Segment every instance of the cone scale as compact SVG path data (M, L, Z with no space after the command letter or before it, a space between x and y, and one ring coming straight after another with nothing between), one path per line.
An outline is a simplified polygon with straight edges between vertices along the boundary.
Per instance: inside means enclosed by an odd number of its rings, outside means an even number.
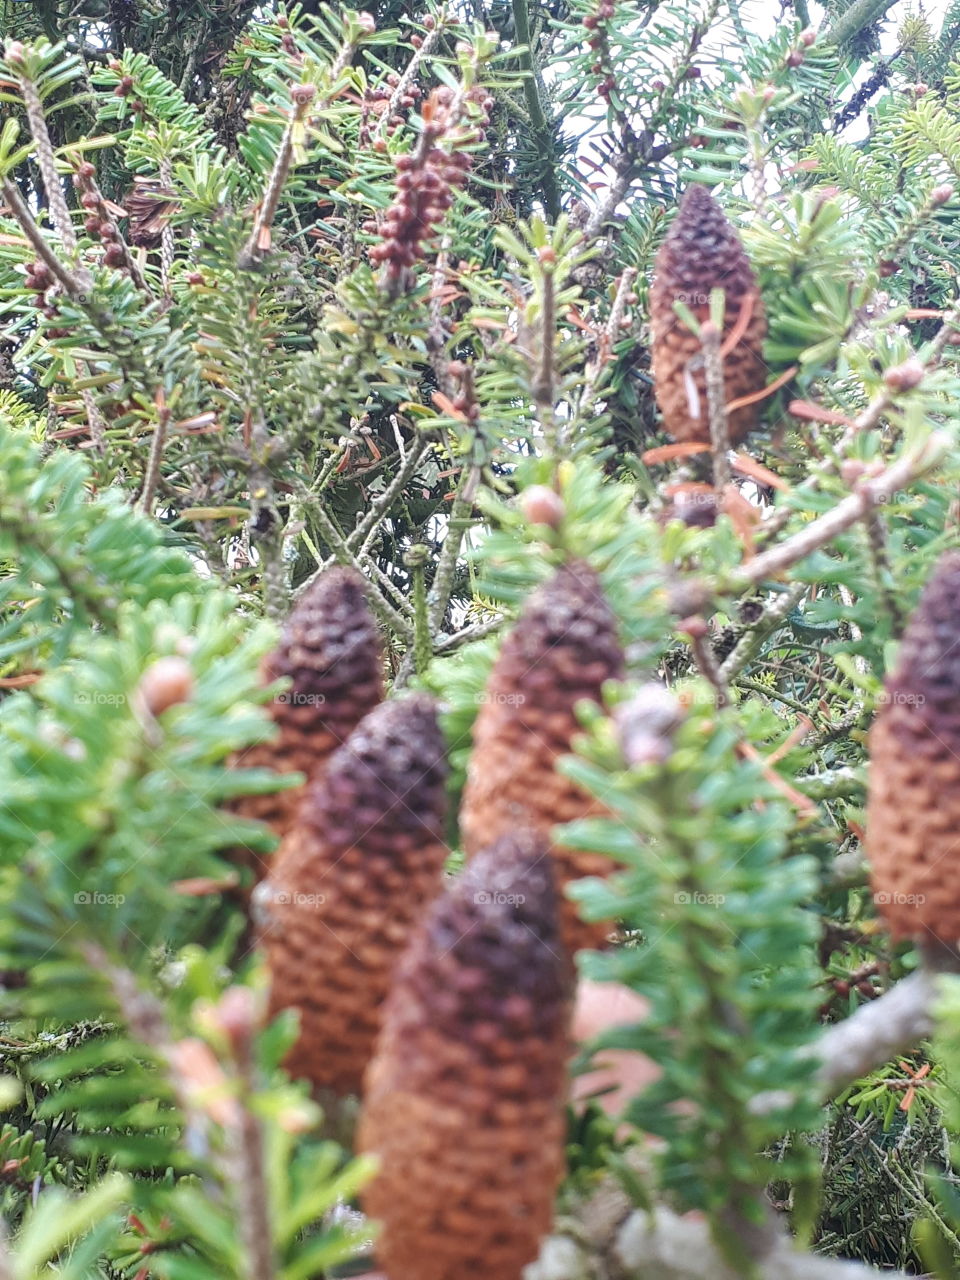
M725 293L724 340L729 338L734 327L746 323L740 338L724 356L724 379L727 404L764 389L767 371L761 355L767 324L757 283L737 232L705 187L694 184L686 188L678 214L657 255L650 293L652 360L656 399L662 414L664 427L677 441L711 443L707 403L706 382L700 340L674 311L674 304L681 301L701 324L710 318L710 292L717 287ZM731 444L737 444L757 424L761 403L754 403L728 412L728 431Z
M284 1063L292 1075L340 1095L358 1093L380 1023L381 1010L397 962L423 909L440 891L447 850L442 838L446 797L444 748L432 699L419 695L382 704L368 715L330 762L322 778L308 789L297 823L280 846L268 878L254 892L254 916L271 977L270 1012L293 1008L300 1012L300 1035Z
M960 641L960 553L952 552L941 558L904 633L895 669L886 680L884 697L869 736L870 768L866 841L875 905L895 938L914 938L929 954L960 951Z
M540 1240L550 1230L555 1192L564 1169L564 1111L570 1010L569 965L559 939L551 860L541 839L529 833L507 837L477 857L429 911L400 968L384 1014L384 1026L368 1074L358 1132L358 1149L378 1157L378 1172L363 1194L364 1211L382 1225L376 1247L378 1262L390 1280L520 1280L523 1267L537 1257Z
M605 811L602 806L556 770L557 759L571 752L573 737L582 730L574 710L582 699L599 703L605 681L624 677L624 655L617 636L617 624L592 568L576 560L562 568L531 596L511 633L507 636L489 679L474 729L474 740L460 818L462 842L469 857L492 844L502 835L530 827L549 839L553 826ZM551 847L559 887L584 876L607 876L614 865L604 855ZM610 926L582 922L574 902L561 900L561 930L568 952L602 945Z
M264 685L286 676L291 683L270 705L270 713L279 730L273 741L255 744L232 758L234 768L269 768L280 773L303 772L308 782L319 777L332 753L342 745L365 714L382 700L382 658L377 626L367 604L363 578L351 570L337 567L322 573L296 604L286 623L278 646L264 661L262 671ZM239 797L232 809L242 817L263 821L281 837L291 828L304 793L304 786L272 793ZM258 879L266 864L249 850L242 850L235 859L252 867Z

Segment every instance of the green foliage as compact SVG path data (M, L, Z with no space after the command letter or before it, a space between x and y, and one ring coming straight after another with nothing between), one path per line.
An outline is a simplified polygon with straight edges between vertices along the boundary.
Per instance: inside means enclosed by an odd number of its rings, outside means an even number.
M12 39L0 68L2 215L0 238L0 994L4 1016L0 1204L12 1236L0 1274L110 1280L305 1280L358 1262L362 1235L341 1210L369 1171L326 1135L334 1128L279 1066L295 1030L288 1016L263 1026L264 983L229 851L241 843L268 853L275 838L226 809L231 798L280 786L273 772L229 769L230 755L269 733L257 667L295 590L327 563L363 572L383 632L392 691L415 679L440 695L451 764L451 870L458 864L456 813L475 719L502 634L535 586L572 556L595 567L619 624L629 676L603 708L586 709L579 753L559 764L607 809L563 831L565 843L607 855L615 874L573 890L587 915L619 921L618 946L582 959L585 974L629 986L650 1001L645 1021L609 1032L601 1043L652 1057L661 1074L615 1121L592 1108L572 1114L563 1207L613 1179L635 1199L704 1211L738 1274L749 1276L769 1197L792 1207L795 1232L821 1249L903 1267L916 1264L907 1213L941 1275L960 1264L956 1175L920 1170L960 1123L949 1097L958 1068L949 992L937 1043L903 1060L931 1072L905 1112L900 1063L880 1065L823 1107L808 1057L823 1021L841 1021L917 961L879 931L861 865L841 875L862 841L866 730L907 616L938 553L957 542L957 347L933 336L956 299L956 196L943 187L960 176L960 7L951 4L940 31L920 12L902 21L897 59L878 59L861 95L850 82L875 49L876 5L829 7L843 50L787 21L759 35L748 4L590 2L416 12L182 4L175 24L151 4L13 6L0 0ZM648 300L654 257L688 180L713 186L756 268L767 319L768 395L730 480L710 454L664 450L651 389ZM628 763L618 717L650 679L674 691L680 723L657 759ZM186 663L188 685L156 715L146 695L156 662ZM549 486L560 507L555 526L529 523L524 504L533 485ZM901 476L894 491L838 520L888 467ZM371 251L386 243L411 249L404 275L390 278ZM49 160L62 179L78 250L48 194ZM663 1140L642 1188L632 1162L645 1132ZM813 1226L814 1167L823 1164L824 1209ZM864 1189L887 1198L871 1235ZM869 132L844 130L870 104Z
M596 716L583 758L564 768L608 807L612 817L586 820L563 829L566 845L607 853L628 868L609 882L581 882L576 891L587 915L601 919L615 914L643 932L643 943L586 959L586 973L599 980L624 982L650 1001L650 1013L641 1025L608 1034L605 1044L645 1052L662 1068L660 1079L631 1103L630 1117L639 1127L666 1140L661 1160L662 1184L687 1208L707 1209L726 1251L744 1266L747 1259L736 1242L736 1218L758 1225L763 1221L763 1188L773 1172L758 1154L782 1130L813 1127L818 1112L802 1088L810 1070L802 1052L811 1035L816 921L803 907L814 888L813 863L802 856L785 857L784 808L756 761L739 758L740 734L772 746L779 732L775 716L746 706L735 723L730 714L717 718L706 690L694 684L681 697L691 703L666 761L631 767L620 758L609 721Z

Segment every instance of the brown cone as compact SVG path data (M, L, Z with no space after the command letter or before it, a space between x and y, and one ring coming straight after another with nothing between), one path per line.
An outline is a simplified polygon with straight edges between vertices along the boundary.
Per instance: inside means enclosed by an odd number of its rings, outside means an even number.
M462 840L468 856L490 846L502 835L530 826L549 837L553 826L603 811L603 807L555 769L557 758L570 753L573 736L582 731L573 708L582 700L600 701L603 682L624 677L624 656L617 635L617 625L594 571L583 562L571 562L532 595L512 632L508 635L488 681L474 729L474 743L460 817ZM556 847L552 849L559 885L589 875L608 876L614 864L602 855ZM561 906L562 933L567 950L601 946L610 927L582 922L575 903L564 899Z
M666 430L677 440L710 443L705 376L700 341L673 311L674 302L682 301L701 323L709 318L711 289L721 288L725 291L724 338L736 326L746 302L751 309L741 340L724 358L726 403L763 389L767 372L761 353L766 330L765 314L754 274L737 233L705 187L694 184L687 187L677 216L657 255L650 295L653 370L656 396ZM759 403L733 410L728 416L729 439L735 444L757 425Z
M357 1148L379 1157L379 1172L363 1193L364 1209L382 1225L376 1246L379 1265L391 1280L520 1280L522 1268L537 1257L540 1240L550 1229L554 1197L564 1166L566 1068L570 1014L567 960L558 936L551 862L541 839L529 832L508 837L478 857L430 909L403 961L384 1013L384 1026L367 1075Z
M271 703L270 712L280 731L273 741L255 744L231 759L234 768L269 768L281 773L303 772L309 781L318 777L333 751L340 747L363 717L382 699L382 657L377 626L367 604L363 578L352 570L338 567L323 572L297 603L286 622L278 647L265 659L262 672L265 685L286 676L292 684ZM233 811L244 817L263 821L282 837L292 825L305 789L301 787L266 794L243 796L234 803ZM238 851L234 860L253 867L257 880L266 868L261 858L250 850Z
M895 938L913 937L934 951L944 946L956 950L960 939L960 641L960 552L942 556L905 631L895 669L886 680L885 695L870 734L870 768L866 847L871 867L875 903Z
M309 787L296 824L280 846L269 876L254 892L254 913L271 974L271 1013L293 1007L300 1011L300 1036L285 1062L291 1074L342 1095L358 1091L379 1025L380 1015L397 960L424 906L440 891L446 851L442 836L446 797L444 748L432 699L419 695L382 704L369 714L330 761L324 775Z

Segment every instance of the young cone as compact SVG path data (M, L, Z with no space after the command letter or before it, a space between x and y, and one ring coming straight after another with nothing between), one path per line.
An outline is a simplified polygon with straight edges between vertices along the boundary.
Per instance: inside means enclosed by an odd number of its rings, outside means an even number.
M737 233L705 187L694 184L686 188L678 214L657 255L650 293L652 360L656 399L667 431L677 440L711 443L705 375L700 340L674 312L674 302L681 301L701 323L709 319L711 289L721 288L725 291L724 338L746 321L741 338L724 357L726 403L763 389L767 373L761 354L767 324L755 276ZM728 413L728 430L730 442L736 444L756 425L760 404L751 404Z
M304 772L308 782L319 776L331 754L345 742L358 723L382 698L382 656L376 623L367 604L363 578L352 570L338 567L323 572L292 609L277 648L264 660L262 672L264 685L286 676L292 684L271 703L270 712L279 729L273 741L256 744L232 758L234 768L269 768L281 773ZM281 837L290 829L304 794L303 786L267 794L240 797L233 806L235 813L267 823ZM248 850L236 859L254 867L256 879L263 873L264 863Z
M960 941L960 649L960 552L942 556L905 631L896 667L886 681L886 694L870 733L870 767L866 848L871 867L874 901L895 938L913 937L929 952L958 949Z
M554 1195L564 1167L566 1064L569 1051L570 996L568 962L559 939L551 862L542 839L530 831L506 837L476 859L431 908L404 958L384 1012L384 1025L366 1080L357 1147L379 1158L378 1173L363 1194L364 1209L382 1228L376 1246L379 1264L391 1280L520 1280L523 1267L537 1256L539 1243L550 1228Z
M379 1025L381 1011L399 955L424 907L441 889L446 849L442 839L446 770L443 744L432 699L419 695L382 704L369 714L331 759L323 776L309 787L296 824L280 846L269 876L254 892L254 915L271 974L271 1013L293 1007L300 1012L300 1035L285 1064L292 1074L341 1095L358 1092Z
M474 726L474 743L460 817L462 840L468 856L488 847L502 835L526 826L550 836L553 826L604 811L601 806L555 768L558 758L571 752L572 739L581 729L574 710L580 700L600 701L603 683L624 675L624 655L617 636L616 622L593 570L583 562L571 562L532 595L512 632L507 636L487 684L484 701ZM605 856L556 847L552 849L559 885L589 875L608 876L613 864ZM575 903L564 899L561 908L562 932L567 950L601 946L610 927L582 922Z

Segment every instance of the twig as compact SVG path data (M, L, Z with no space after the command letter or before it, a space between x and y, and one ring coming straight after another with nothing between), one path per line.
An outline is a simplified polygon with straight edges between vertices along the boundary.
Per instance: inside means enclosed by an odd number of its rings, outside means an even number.
M555 296L553 264L545 261L542 265L543 273L543 291L539 330L539 362L532 385L532 393L544 439L546 452L556 465L560 461L561 451L560 431L556 416L555 401Z
M164 402L158 405L158 417L148 457L141 494L136 507L145 515L150 515L153 499L160 473L161 460L166 441L171 412Z
M813 800L828 800L861 796L866 788L865 778L851 767L840 767L836 769L813 774L801 776L795 779L796 787Z
M503 617L496 617L462 630L454 634L435 641L434 646L434 654L448 654L465 645L484 638L495 632L503 625L504 621Z
M883 995L860 1006L852 1016L829 1027L812 1048L811 1055L821 1059L816 1078L821 1096L826 1100L831 1099L851 1082L862 1077L898 1054L914 1047L931 1033L933 1026L931 1010L936 998L937 976L926 969L920 969L901 980Z
M725 400L723 361L721 350L722 333L718 325L706 320L700 328L700 339L703 355L712 453L714 486L718 499L721 500L731 479L731 473L729 457L730 442Z
M428 667L432 654L431 633L424 576L424 571L429 554L429 549L425 544L419 543L409 547L404 557L404 564L410 573L412 580L412 592L415 610L413 651L415 668L417 675L422 675Z
M37 160L43 182L52 221L69 256L75 258L78 244L61 182L56 170L54 151L47 127L42 102L33 81L25 75L16 75L36 150Z
M852 4L846 7L834 23L828 28L823 37L824 43L840 46L852 40L860 31L880 20L892 6L895 0L855 0Z
M349 548L343 536L321 503L314 499L312 506L314 517L337 563L349 566L362 573L361 561ZM399 612L385 599L375 583L368 597L372 608L382 622L408 643L412 640L412 629ZM323 571L322 567L300 584L294 593L295 599L302 595Z
M315 86L309 85L297 85L292 92L293 100L293 111L285 129L264 196L260 204L251 233L238 258L238 266L249 267L260 261L270 246L270 231L292 163L297 135L302 131L315 95Z
M598 345L597 358L588 369L578 407L578 415L582 420L589 413L597 398L602 380L602 376L610 359L613 346L617 339L627 306L627 301L636 279L637 271L632 267L626 267L621 274L612 308Z
M553 130L545 115L540 89L540 84L533 58L527 0L512 0L512 5L517 43L524 48L518 57L525 74L523 84L524 93L530 118L530 130L535 152L541 159L539 175L541 183L544 208L550 221L555 222L560 213L560 195L557 182L556 167L557 163Z
M717 707L729 706L730 694L709 640L709 634L704 620L698 617L689 620L690 626L689 631L691 649L698 668L714 689ZM681 623L681 628L686 630L686 623Z
M470 516L481 473L477 465L463 471L457 494L448 519L446 535L435 573L429 596L431 629L435 632L441 627L451 596L455 579L457 562L465 534L470 525Z
M944 433L934 432L920 447L901 457L877 477L861 481L855 492L839 502L832 510L814 520L785 541L756 556L733 574L728 585L734 591L758 584L768 578L775 577L827 543L868 514L875 507L937 466L949 452L950 442Z
M247 479L251 500L251 512L248 527L257 547L260 559L261 591L266 616L275 621L281 621L287 610L288 585L286 569L283 562L283 531L277 506L274 478L270 468L271 439L262 406L258 404L250 411L250 456Z
M608 1280L626 1275L638 1280L743 1280L743 1273L730 1268L713 1243L708 1223L699 1217L684 1217L661 1205L649 1211L627 1209L618 1216L617 1190L605 1184L594 1198L595 1210L588 1204L574 1235L549 1237L543 1244L539 1260L524 1269L524 1280L580 1280L587 1275ZM770 1250L756 1263L755 1280L879 1280L881 1273L861 1263L824 1257L799 1251L788 1237L778 1234ZM883 1271L884 1280L908 1280L904 1273Z
M724 682L731 682L747 665L758 651L765 638L780 627L787 617L797 606L809 588L807 584L794 584L787 591L777 595L766 605L762 614L741 636L733 650L721 665L720 673Z
M174 262L175 246L173 226L167 221L162 228L161 235L161 282L163 294L167 298L171 297L170 283L171 273ZM165 157L160 161L159 176L163 187L168 188L172 185L172 165L169 157ZM196 58L196 47L191 51L191 57Z
M67 268L47 242L15 184L5 177L0 184L4 200L23 230L25 235L37 254L70 297L82 305L89 307L90 276L85 270L74 272ZM80 394L85 409L92 442L99 453L104 451L106 425L90 388L84 388ZM77 361L78 375L82 377L86 370L85 362Z
M66 267L48 243L16 186L10 179L4 178L0 184L4 201L20 225L25 235L39 257L70 296L81 302L86 299L90 281L86 272L73 272Z
M255 1097L255 1070L251 1037L238 1037L240 1044L236 1057L241 1088L239 1099L240 1113L237 1123L226 1127L231 1157L230 1182L238 1201L238 1230L244 1245L248 1270L247 1280L270 1280L276 1274L270 1208L271 1199L266 1168L262 1123L251 1104Z
M380 522L417 469L421 458L428 445L433 442L427 432L419 434L410 448L406 458L389 484L370 508L367 514L346 539L346 546L351 552L358 549L361 555L368 553L370 540L369 536L375 532Z
M383 571L372 557L368 555L361 558L360 562L363 568L371 573L376 579L385 594L388 594L399 610L412 621L414 617L414 609L410 602L402 596L400 589Z
M431 53L443 30L443 26L439 23L427 33L418 49L415 49L406 67L394 88L386 107L380 116L373 132L374 137L379 136L384 130L391 116L396 114L398 103L413 81L424 57Z
M444 357L445 337L443 318L443 287L446 277L452 238L449 233L445 233L440 244L433 270L430 295L430 319L428 329L428 346L430 362L437 380L438 389L448 396L452 396L452 382L448 367L449 363Z
M867 532L876 584L893 627L894 634L899 636L905 624L905 617L894 592L889 585L892 575L888 553L886 525L878 513L872 512L866 521Z

